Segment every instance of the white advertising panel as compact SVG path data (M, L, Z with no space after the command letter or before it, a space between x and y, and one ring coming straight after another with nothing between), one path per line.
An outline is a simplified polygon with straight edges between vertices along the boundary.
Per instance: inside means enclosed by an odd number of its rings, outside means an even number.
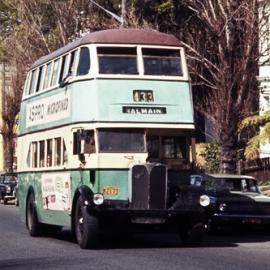
M71 209L71 201L70 178L70 174L68 173L55 173L51 174L43 174L41 178L41 186L42 194L43 208L47 210L51 210L68 211Z
M29 127L37 125L42 124L64 119L70 116L70 107L71 105L70 92L62 92L62 93L38 100L27 104L26 110L26 127Z

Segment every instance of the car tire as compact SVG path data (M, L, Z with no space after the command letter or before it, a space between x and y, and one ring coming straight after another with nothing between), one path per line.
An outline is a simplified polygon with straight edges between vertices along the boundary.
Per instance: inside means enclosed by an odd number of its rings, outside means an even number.
M38 220L38 219L35 202L35 198L33 193L31 193L28 198L27 202L26 221L26 226L29 232L30 236L34 237L42 235L43 231L42 225Z
M15 206L19 206L19 202L17 198L15 200Z
M201 222L193 222L189 224L186 224L180 227L180 235L183 245L189 247L193 247L200 246L202 243L205 233L205 227L203 223Z
M97 217L92 215L89 215L81 197L79 197L76 204L75 208L74 221L74 232L77 242L82 249L95 248L97 247L98 241L99 221Z
M3 200L3 204L6 205L8 201L5 197Z

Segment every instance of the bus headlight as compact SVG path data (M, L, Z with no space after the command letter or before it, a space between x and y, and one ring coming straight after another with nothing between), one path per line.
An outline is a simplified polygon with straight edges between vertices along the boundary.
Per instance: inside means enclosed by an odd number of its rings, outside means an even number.
M95 205L99 205L103 204L104 200L104 196L102 194L98 193L96 193L95 195L94 193L93 200L93 201Z
M201 206L205 207L209 205L210 204L210 200L209 196L205 195L201 195L200 198L199 202Z

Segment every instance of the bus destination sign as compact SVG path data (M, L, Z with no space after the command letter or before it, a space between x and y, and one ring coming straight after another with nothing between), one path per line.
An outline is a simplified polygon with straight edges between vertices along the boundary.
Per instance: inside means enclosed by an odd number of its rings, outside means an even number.
M122 111L123 113L132 114L167 114L166 107L142 107L128 106L124 106L122 107Z

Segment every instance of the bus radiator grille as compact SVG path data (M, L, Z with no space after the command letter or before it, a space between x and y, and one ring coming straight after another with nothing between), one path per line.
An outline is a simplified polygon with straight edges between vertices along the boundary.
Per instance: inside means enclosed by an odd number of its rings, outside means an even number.
M133 209L143 210L160 209L166 209L167 181L167 171L165 166L160 164L156 164L148 163L150 164L138 165L134 165L131 169L131 199L130 208Z

